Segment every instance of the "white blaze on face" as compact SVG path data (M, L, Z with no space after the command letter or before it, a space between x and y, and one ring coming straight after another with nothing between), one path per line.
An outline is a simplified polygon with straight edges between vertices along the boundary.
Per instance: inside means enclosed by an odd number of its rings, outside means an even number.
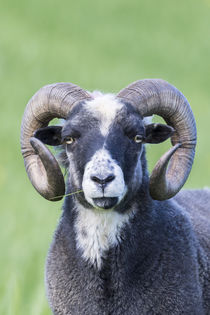
M90 161L86 164L83 177L82 186L86 200L94 207L91 209L85 209L82 205L78 203L75 209L77 214L74 227L76 236L76 244L81 253L82 257L96 268L99 269L102 267L103 260L106 256L106 252L111 248L118 245L121 240L120 236L124 226L129 223L130 218L134 216L134 212L131 208L127 213L119 213L111 209L106 210L102 209L97 209L92 198L113 197L118 197L118 204L124 197L128 189L125 184L123 171L116 161L112 157L105 144L103 147L94 153ZM103 95L95 92L93 101L86 102L85 107L99 122L101 134L106 138L107 137L111 126L118 112L122 109L123 105L112 95ZM90 178L94 176L100 179L105 179L112 175L113 179L105 184L103 188L95 181Z
M91 160L86 165L83 178L82 187L86 199L90 204L94 206L92 198L111 197L118 197L118 204L125 195L127 190L124 180L124 176L122 170L118 164L112 158L107 150L102 148L102 149L96 152L93 156ZM91 177L94 176L101 178L106 178L112 174L115 178L105 186L103 192L100 185L92 180L91 181Z
M122 109L123 105L113 94L105 94L105 95L98 93L97 95L93 94L94 99L90 101L86 102L85 108L95 117L100 121L100 130L103 136L107 136L110 127L116 116L117 112L118 112Z
M91 205L95 206L93 202L92 198L111 197L118 197L118 204L126 194L126 188L124 180L124 176L122 170L115 160L113 160L109 152L103 147L103 148L97 151L86 165L83 178L82 187L86 199ZM94 117L99 121L100 130L101 134L105 137L108 135L110 128L118 112L122 109L124 105L112 94L108 94L104 95L100 93L93 93L94 99L85 103L85 109ZM111 175L115 177L111 182L106 185L103 192L101 186L92 180L91 181L91 177L94 176L104 179Z

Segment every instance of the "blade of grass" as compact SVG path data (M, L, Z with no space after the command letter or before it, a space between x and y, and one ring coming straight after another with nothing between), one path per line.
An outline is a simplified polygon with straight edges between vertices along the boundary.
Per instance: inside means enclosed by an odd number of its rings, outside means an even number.
M67 196L69 196L83 192L83 190L79 190L71 193L58 196L51 198L49 199L52 200L62 197Z

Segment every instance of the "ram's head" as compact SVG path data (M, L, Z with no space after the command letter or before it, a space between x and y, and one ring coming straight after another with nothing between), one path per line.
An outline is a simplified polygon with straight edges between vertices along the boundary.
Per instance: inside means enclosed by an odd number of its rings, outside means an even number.
M142 161L143 143L159 143L171 136L173 146L159 161L151 174L149 188L152 198L162 200L170 198L176 194L184 184L189 174L193 162L196 140L196 128L192 112L186 98L175 88L163 80L142 80L134 83L121 91L117 96L111 95L93 95L70 83L62 83L46 86L39 90L28 103L23 118L21 132L21 146L26 168L29 178L36 189L42 196L49 200L59 200L65 193L65 185L62 173L55 158L44 144L57 146L64 143L69 165L69 174L68 183L72 190L82 189L84 194L78 195L78 200L85 205L108 209L112 208L121 202L129 191L135 192L140 188L142 181ZM161 115L168 125L156 124L144 125L143 118L154 114ZM54 117L66 119L63 126L47 126Z

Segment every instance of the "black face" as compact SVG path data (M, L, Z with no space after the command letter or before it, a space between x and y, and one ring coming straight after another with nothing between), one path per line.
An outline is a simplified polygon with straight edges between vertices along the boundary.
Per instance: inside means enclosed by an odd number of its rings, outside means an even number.
M73 166L71 184L75 189L82 188L87 202L92 205L102 208L112 208L122 200L126 196L127 192L135 181L135 187L138 187L136 180L140 180L141 170L140 164L136 170L140 155L142 151L142 143L145 138L145 129L141 118L128 105L123 107L117 112L114 120L109 125L106 134L101 126L104 122L88 111L84 105L80 105L69 117L67 122L62 131L62 140L67 143L66 147L67 155L70 161L70 175L71 173L71 163ZM140 173L135 175L135 171Z
M142 179L142 167L141 158L143 143L147 142L156 143L163 141L171 135L174 130L170 127L158 124L152 124L145 128L142 119L129 104L117 104L115 108L110 108L109 114L102 109L94 108L94 103L91 107L84 103L80 103L72 110L63 127L49 127L38 130L34 135L45 143L52 145L65 144L66 153L69 163L69 178L70 190L74 191L82 189L83 193L77 195L78 201L87 207L93 207L105 209L109 209L119 207L128 196L132 197L137 192L141 185Z

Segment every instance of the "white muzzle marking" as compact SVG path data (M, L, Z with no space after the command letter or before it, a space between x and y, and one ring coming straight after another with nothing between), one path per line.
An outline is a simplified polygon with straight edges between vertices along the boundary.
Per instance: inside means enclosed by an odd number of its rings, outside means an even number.
M126 193L127 189L124 180L124 176L122 170L115 160L113 160L109 153L106 149L101 149L95 153L90 161L86 165L83 178L82 187L86 199L90 204L94 206L93 198L112 197L118 197L118 204L122 200ZM101 185L100 185L91 179L92 176L96 176L100 178L107 178L111 173L115 178L110 182L102 189Z

